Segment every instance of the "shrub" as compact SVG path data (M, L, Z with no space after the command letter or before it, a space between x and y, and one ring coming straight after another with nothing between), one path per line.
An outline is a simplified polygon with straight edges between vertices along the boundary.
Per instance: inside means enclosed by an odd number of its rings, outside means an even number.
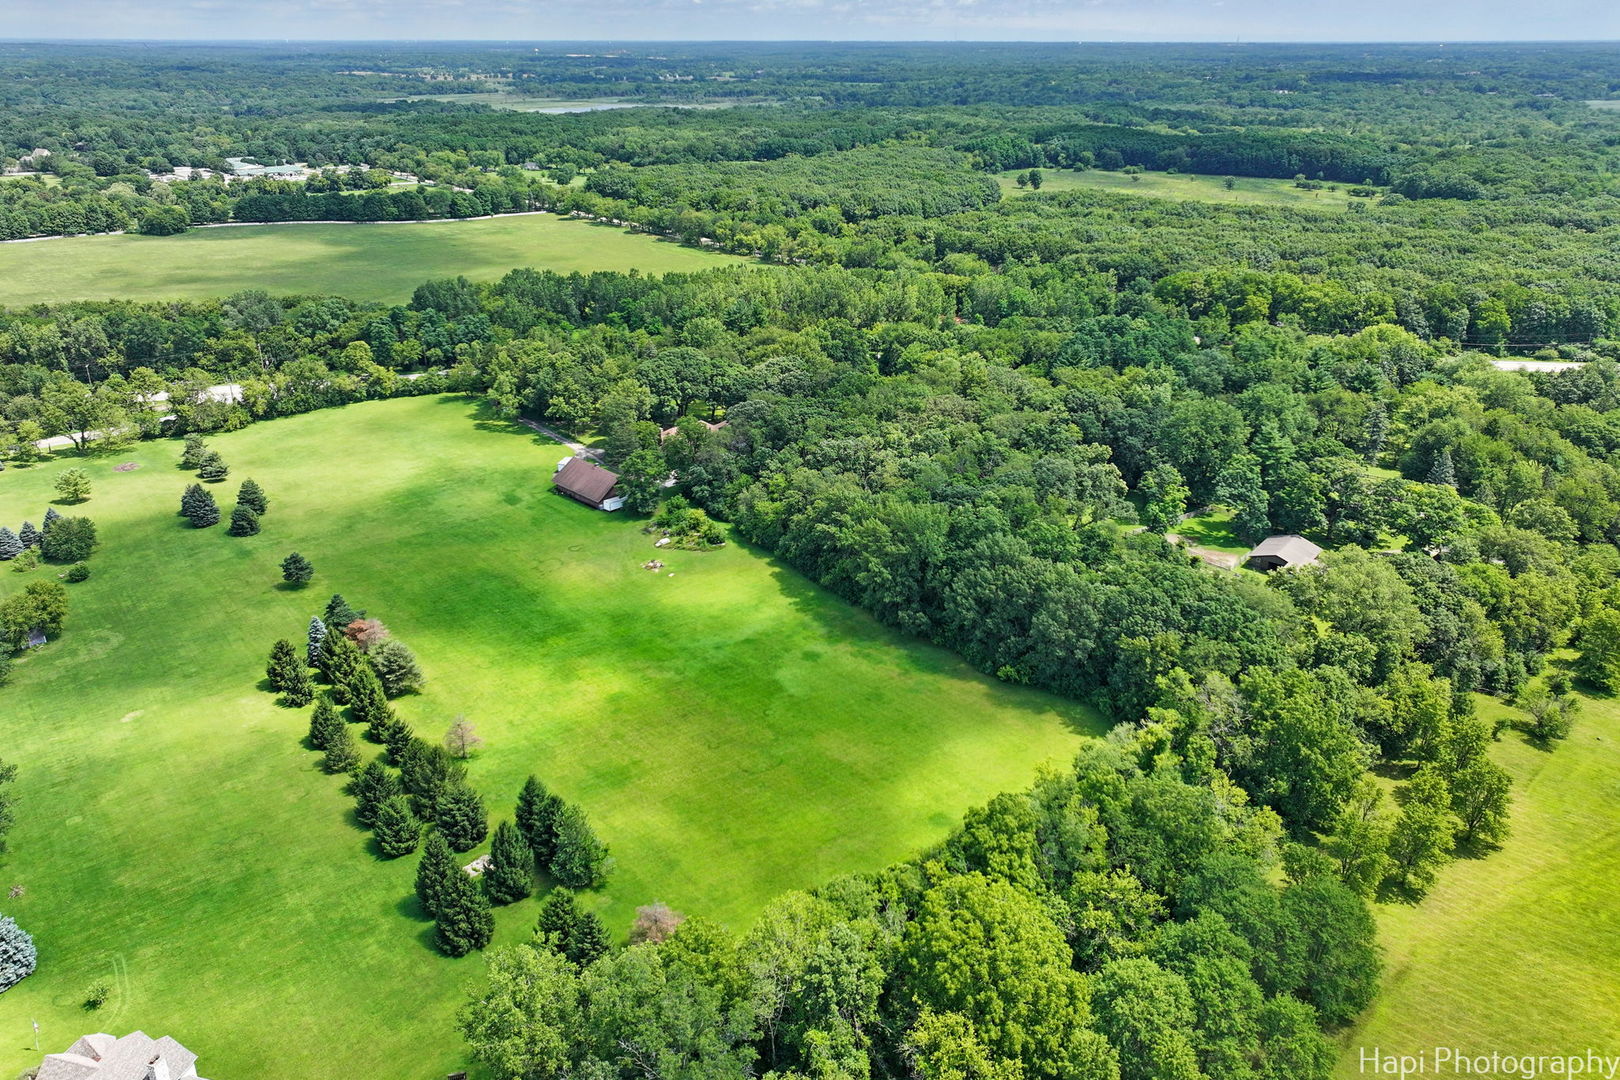
M260 531L260 525L257 513L251 508L245 505L239 504L233 508L228 534L239 537L257 535Z
M99 980L91 985L87 991L83 1004L87 1010L96 1010L101 1008L111 996L111 985L104 980Z
M88 517L63 517L56 522L43 538L41 552L47 560L60 563L82 562L90 556L97 542L96 526Z
M88 498L91 492L91 484L89 476L82 468L71 468L59 474L54 483L55 490L64 501L71 503L81 502Z
M87 580L90 575L90 570L87 564L83 562L78 562L69 567L65 575L65 580L71 583L78 583Z

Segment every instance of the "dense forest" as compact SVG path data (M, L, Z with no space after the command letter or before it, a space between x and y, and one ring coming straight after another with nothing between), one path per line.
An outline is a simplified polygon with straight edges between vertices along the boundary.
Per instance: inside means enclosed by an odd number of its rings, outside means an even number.
M1620 116L1583 103L1620 92L1620 71L1604 51L1575 46L1346 49L930 46L696 47L575 57L497 49L84 49L69 80L54 46L4 45L0 155L38 174L0 181L0 231L6 238L131 228L163 233L222 221L407 220L541 209L610 219L772 264L663 277L514 270L495 282L425 281L407 305L248 291L206 302L68 302L0 313L0 462L27 463L56 435L88 454L131 439L207 433L368 399L458 391L495 411L598 434L632 513L698 508L887 624L954 650L988 674L1092 703L1118 727L1071 766L973 811L939 846L900 866L784 897L739 937L696 920L625 949L574 949L567 911L531 945L499 951L461 1026L496 1076L1307 1080L1331 1074L1330 1036L1371 1001L1380 968L1368 901L1419 898L1451 858L1485 854L1509 832L1509 777L1486 753L1501 730L1477 715L1477 693L1524 704L1544 745L1566 734L1578 700L1553 655L1572 648L1587 683L1620 688L1620 178ZM1178 201L1080 189L1003 197L993 172L1193 172L1367 188L1344 209ZM1226 506L1241 540L1302 533L1328 549L1318 564L1264 577L1211 570L1174 539L1185 514ZM478 99L493 90L519 98L613 95L647 106L565 116L499 110ZM153 179L180 167L225 171L227 157L310 164L312 180ZM1484 354L1510 350L1585 362L1561 371L1500 371Z

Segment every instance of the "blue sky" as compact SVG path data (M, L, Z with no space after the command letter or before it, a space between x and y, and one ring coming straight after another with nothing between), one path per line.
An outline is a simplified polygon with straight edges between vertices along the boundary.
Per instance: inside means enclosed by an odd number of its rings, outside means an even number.
M541 40L809 40L830 39L1292 41L1620 40L1620 3L1609 0L1345 0L340 0L1 0L0 34L10 39L40 37Z

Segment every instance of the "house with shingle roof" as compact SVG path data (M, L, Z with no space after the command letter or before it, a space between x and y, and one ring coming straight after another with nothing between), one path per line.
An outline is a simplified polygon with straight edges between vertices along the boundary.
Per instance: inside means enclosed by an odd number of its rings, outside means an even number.
M554 485L558 491L584 504L600 510L613 511L623 507L625 500L617 491L619 475L581 457L568 457L560 462L554 474Z
M120 1038L103 1033L84 1035L65 1052L47 1055L36 1074L36 1080L199 1080L195 1067L196 1056L171 1037L152 1038L139 1030Z
M1262 570L1272 570L1291 567L1315 564L1322 553L1322 548L1299 535L1285 534L1266 538L1248 554L1247 561L1250 566Z

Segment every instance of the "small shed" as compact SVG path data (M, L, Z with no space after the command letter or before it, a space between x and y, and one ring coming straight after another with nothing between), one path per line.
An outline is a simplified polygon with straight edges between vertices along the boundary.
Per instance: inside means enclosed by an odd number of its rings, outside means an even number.
M1317 545L1301 536L1290 534L1267 537L1247 555L1247 565L1258 570L1273 570L1315 564L1323 550Z
M558 491L584 504L600 510L612 511L622 508L625 500L617 491L618 475L581 457L569 457L561 461L554 475L554 485Z

